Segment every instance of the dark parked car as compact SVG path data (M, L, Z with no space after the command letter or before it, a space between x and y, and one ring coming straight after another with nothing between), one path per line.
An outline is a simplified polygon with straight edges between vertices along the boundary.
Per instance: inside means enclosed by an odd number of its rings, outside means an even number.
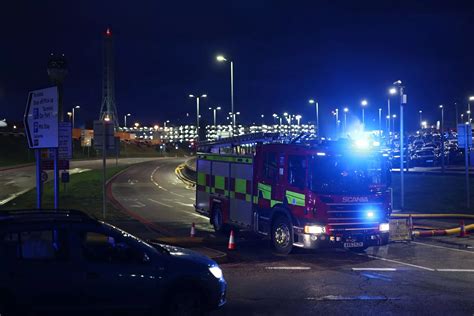
M148 243L113 226L96 220L79 211L65 210L57 211L39 210L0 212L0 315L5 316L29 312L30 310L45 311L79 311L81 315L88 315L92 312L113 311L138 311L153 315L199 315L223 305L226 300L226 284L221 270L215 262L204 256L186 249L153 243Z

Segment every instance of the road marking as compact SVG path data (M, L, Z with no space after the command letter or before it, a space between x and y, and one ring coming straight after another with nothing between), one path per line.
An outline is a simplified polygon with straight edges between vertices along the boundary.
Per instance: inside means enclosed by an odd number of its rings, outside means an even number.
M399 264L417 268L429 271L435 271L435 269L433 269L426 267L408 263L402 262L397 260L389 259L372 255L366 254L356 254L362 256L366 256L370 258L376 259L384 261L391 262Z
M446 249L454 251L462 252L467 253L474 254L474 252L472 251L465 250L452 248L448 247L441 246L428 244L419 242L415 242L414 241L410 242L412 243L429 247L444 249Z
M138 201L135 201L136 204L131 204L130 207L138 208L142 208L146 206L147 205Z
M382 296L370 296L366 295L356 296L351 296L331 295L326 295L328 296L318 297L309 297L304 299L309 300L313 300L322 301L326 300L335 301L340 301L365 300L397 300L400 298L394 298Z
M470 273L474 272L474 269L436 269L436 271L441 272L472 272Z
M352 268L352 271L397 271L397 269L393 268Z
M299 266L291 267L287 267L281 266L283 267L274 266L276 267L265 267L265 269L270 270L309 270L312 268L310 267L303 267Z
M26 189L24 190L23 190L14 194L11 194L8 198L1 200L0 201L0 205L3 205L14 199L19 196L25 193L31 189Z
M148 200L154 203L167 207L172 208L172 206L161 202L159 201L153 200L155 199L148 198Z

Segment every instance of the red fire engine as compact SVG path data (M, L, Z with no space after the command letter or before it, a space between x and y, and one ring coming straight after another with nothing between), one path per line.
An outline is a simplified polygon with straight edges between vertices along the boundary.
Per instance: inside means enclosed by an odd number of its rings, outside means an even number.
M270 237L276 251L285 254L289 253L293 246L306 248L335 247L351 248L360 251L372 246L388 244L389 218L391 212L390 165L386 155L376 147L360 146L356 142L342 141L325 142L317 141L306 141L285 143L270 135L261 135L258 137L236 138L208 143L201 147L207 152L198 153L197 166L196 211L209 217L212 225L217 232L222 232L232 226L251 230ZM233 154L224 153L231 146ZM237 152L253 152L249 154L234 154Z

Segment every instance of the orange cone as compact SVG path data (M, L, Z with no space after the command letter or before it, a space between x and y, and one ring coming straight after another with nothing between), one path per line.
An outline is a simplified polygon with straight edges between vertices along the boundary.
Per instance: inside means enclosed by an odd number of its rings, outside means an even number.
M195 237L195 223L193 222L191 227L190 236L191 237Z
M235 250L235 245L234 234L233 230L231 230L229 240L228 246L228 250Z

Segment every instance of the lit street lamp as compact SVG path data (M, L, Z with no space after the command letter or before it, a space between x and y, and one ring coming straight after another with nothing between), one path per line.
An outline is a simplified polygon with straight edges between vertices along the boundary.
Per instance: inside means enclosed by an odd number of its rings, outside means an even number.
M230 75L231 95L231 112L234 113L234 86L233 81L234 83L234 79L233 72L234 74L233 65L233 61L230 61ZM226 62L228 61L224 56L220 55L219 55L215 58L220 62ZM236 121L235 123L235 115L233 115L233 124L235 130Z
M79 105L72 108L72 129L76 128L75 127L75 111L76 109L80 109L80 106Z
M190 94L189 97L192 98L196 98L196 123L197 123L196 127L197 141L199 141L199 124L200 120L199 107L199 102L200 98L205 98L208 96L205 94L200 95L202 96L196 96L192 94Z
M392 126L395 133L395 120L397 117L396 113L395 115L394 113L392 116Z
M319 124L319 103L313 99L310 99L309 102L309 104L315 104L315 109L316 121L316 125L315 129L317 137L319 137L319 131L320 133Z
M297 121L297 125L299 126L300 125L300 121L302 117L301 115L296 115L295 117Z
M419 110L419 120L420 126L421 128L422 118L422 110Z
M380 108L378 109L379 119L379 134L381 138L381 122L382 112L382 108Z
M214 128L218 127L215 125L217 125L216 122L216 111L221 110L221 107L219 106L215 107L216 108L208 107L210 108L208 109L213 111L213 122Z
M130 113L126 113L128 114L124 115L124 126L126 129L127 125L127 117L129 117L132 115Z
M365 129L365 108L368 104L368 101L364 99L364 100L361 101L362 111L362 123L364 126Z
M167 119L164 123L164 129L165 131L167 127L167 123L170 123L169 119L168 121Z

